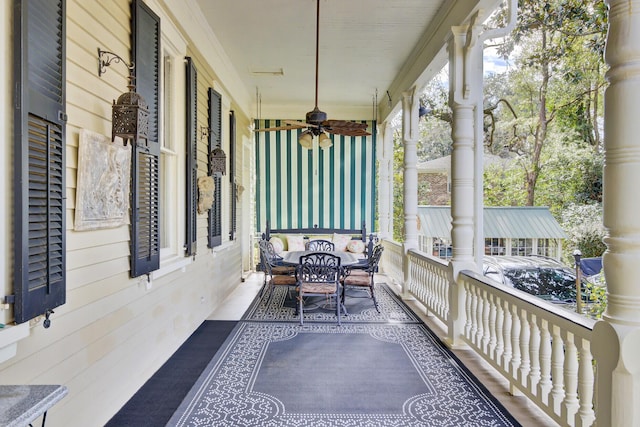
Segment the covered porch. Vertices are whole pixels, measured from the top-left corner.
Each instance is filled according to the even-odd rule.
[[[638,58],[640,54],[640,1],[609,0],[608,67],[605,118],[604,224],[608,232],[603,265],[608,287],[608,305],[602,320],[593,322],[490,282],[478,273],[484,251],[482,181],[482,58],[484,41],[506,34],[514,26],[516,0],[504,1],[510,12],[504,28],[484,28],[482,20],[503,3],[499,0],[457,1],[346,2],[320,0],[322,11],[333,17],[319,56],[328,64],[317,104],[333,119],[365,123],[370,135],[331,135],[333,147],[324,152],[317,135],[310,149],[299,146],[301,128],[256,132],[266,127],[286,126],[285,120],[299,120],[312,106],[314,1],[278,2],[183,0],[57,1],[56,15],[45,13],[63,42],[52,50],[60,68],[60,108],[44,118],[56,121],[57,173],[56,253],[62,259],[56,285],[64,290],[61,302],[18,320],[13,304],[26,262],[18,257],[29,234],[28,226],[28,190],[21,206],[15,206],[23,176],[10,143],[0,150],[7,164],[1,180],[6,190],[0,215],[4,220],[0,328],[0,382],[8,384],[65,383],[70,393],[51,411],[50,425],[104,424],[207,318],[254,273],[254,237],[264,229],[264,220],[277,221],[277,228],[322,227],[338,229],[357,228],[363,220],[385,249],[381,264],[382,277],[487,384],[513,410],[535,415],[537,407],[558,425],[631,427],[640,424],[640,287],[636,281],[640,249],[640,200],[637,196],[640,168]],[[148,233],[136,233],[141,209],[132,206],[116,226],[83,229],[73,223],[81,210],[80,147],[85,129],[111,140],[111,101],[127,87],[127,68],[97,73],[96,47],[138,58],[139,90],[148,93],[155,121],[149,141],[131,143],[145,160],[149,146],[156,150],[149,181],[154,202]],[[451,200],[452,258],[448,263],[419,251],[417,151],[420,89],[449,62],[449,104],[452,113]],[[1,70],[3,137],[21,147],[22,104],[16,102],[15,54]],[[393,224],[393,134],[398,113],[404,149],[404,224]],[[20,37],[27,39],[34,26],[23,26],[17,0],[2,7],[4,51],[20,52]],[[198,210],[198,177],[211,177],[218,193],[212,208]],[[223,149],[224,172],[212,169],[211,154]],[[134,23],[154,28],[153,38],[137,38]],[[152,255],[137,264],[137,257],[150,241]],[[403,243],[393,242],[393,228],[404,228]],[[53,2],[21,2],[46,11]],[[139,24],[137,12],[150,18]],[[305,39],[304,47],[292,42]]]

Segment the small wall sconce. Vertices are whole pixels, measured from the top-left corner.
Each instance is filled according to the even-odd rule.
[[[98,53],[99,69],[98,73],[100,77],[106,72],[106,67],[110,66],[112,62],[120,62],[126,65],[129,70],[129,83],[127,86],[129,90],[118,97],[118,99],[113,101],[112,112],[112,143],[117,135],[122,138],[125,146],[128,140],[132,140],[134,144],[138,144],[140,139],[148,140],[148,126],[149,112],[148,105],[142,96],[135,92],[135,86],[133,82],[135,78],[133,74],[135,67],[134,63],[127,64],[123,58],[113,52],[105,51],[98,48]]]
[[[212,174],[219,174],[226,175],[226,155],[220,147],[216,147],[211,151],[210,156],[210,162],[211,170]]]

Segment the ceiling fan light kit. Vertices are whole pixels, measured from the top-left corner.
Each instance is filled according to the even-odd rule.
[[[333,146],[331,138],[326,133],[349,136],[367,136],[371,135],[367,130],[367,124],[350,121],[340,120],[327,120],[327,114],[318,108],[318,79],[319,57],[319,22],[320,0],[317,0],[316,29],[316,48],[315,103],[314,109],[306,114],[306,122],[284,120],[287,126],[280,126],[254,130],[257,132],[300,129],[307,129],[300,134],[298,141],[304,148],[311,149],[313,146],[313,136],[319,136],[319,147],[326,148]]]
[[[333,144],[330,137],[327,134],[323,132],[319,135],[319,146],[324,149],[325,148],[330,148]]]
[[[304,131],[306,132],[302,132],[299,138],[299,142],[302,147],[307,149],[311,149],[313,145],[313,136],[311,132],[309,131]]]

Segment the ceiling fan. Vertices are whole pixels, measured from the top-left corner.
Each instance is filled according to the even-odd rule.
[[[327,114],[318,108],[318,81],[319,47],[319,24],[320,0],[317,0],[316,29],[316,47],[315,80],[315,106],[313,110],[306,113],[306,122],[295,121],[291,120],[284,120],[285,126],[280,126],[261,129],[256,129],[256,132],[301,129],[307,129],[300,134],[299,141],[302,146],[308,149],[312,147],[313,140],[313,136],[319,136],[319,145],[324,148],[330,147],[332,144],[330,138],[326,133],[349,136],[366,136],[371,135],[367,130],[367,124],[343,120],[327,120]]]

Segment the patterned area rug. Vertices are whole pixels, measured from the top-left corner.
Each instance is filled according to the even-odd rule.
[[[422,324],[372,324],[356,323],[339,326],[322,323],[310,323],[302,327],[293,322],[240,322],[223,348],[216,355],[167,425],[172,426],[385,426],[518,426],[517,422],[492,398]]]
[[[349,288],[346,292],[345,305],[348,314],[341,317],[343,322],[352,323],[419,323],[420,319],[408,308],[386,284],[377,284],[375,290],[377,299],[380,309],[380,314],[376,310],[367,290]],[[262,299],[258,296],[244,315],[243,320],[282,322],[299,322],[299,317],[295,312],[297,302],[295,298],[295,290],[290,292],[284,287],[275,288],[270,300],[266,294]],[[330,304],[321,297],[309,298],[305,301],[304,321],[336,323],[335,305]]]
[[[167,425],[172,426],[329,426],[359,427],[416,426],[496,426],[520,426],[439,340],[386,285],[379,285],[376,290],[382,313],[377,313],[370,298],[347,298],[346,304],[350,315],[344,317],[342,326],[337,325],[333,309],[325,306],[327,301],[309,301],[309,311],[305,313],[305,326],[299,326],[292,299],[285,288],[277,289],[269,303],[266,298],[257,298],[190,391]]]

